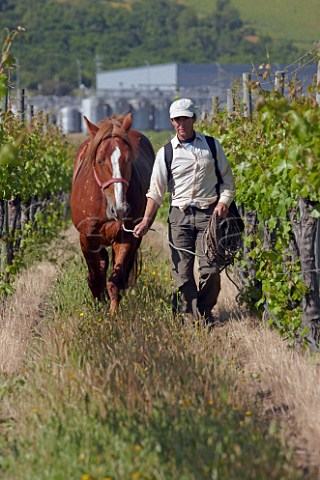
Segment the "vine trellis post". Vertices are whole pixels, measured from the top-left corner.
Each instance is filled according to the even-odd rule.
[[[228,115],[231,120],[233,119],[234,109],[234,94],[233,89],[228,89],[227,92],[227,111]]]
[[[250,84],[251,78],[251,74],[249,73],[243,73],[242,77],[243,79],[243,96],[244,112],[244,116],[247,117],[251,117],[252,113],[252,97]]]
[[[218,114],[219,110],[219,97],[217,96],[213,96],[212,99],[212,112],[214,115]]]
[[[2,272],[4,281],[7,281],[8,277],[8,273],[6,271],[6,266],[8,265],[10,256],[9,249],[8,239],[9,235],[9,223],[8,206],[8,202],[4,200],[0,200],[0,224],[1,228],[0,233],[0,250],[1,254],[0,263],[0,272]]]
[[[320,105],[320,60],[318,61],[317,70],[317,83],[316,100],[318,105]]]
[[[298,248],[302,277],[304,284],[308,287],[308,291],[304,296],[302,304],[302,327],[308,327],[310,337],[320,346],[320,307],[319,284],[319,276],[317,268],[317,256],[315,255],[317,242],[318,228],[318,220],[312,217],[312,212],[316,203],[307,198],[300,197],[298,207],[291,210],[290,215],[291,224],[294,232],[295,241]]]
[[[317,227],[315,245],[316,268],[317,270],[318,275],[319,295],[320,293],[320,218],[318,218],[317,223]],[[317,70],[317,74],[316,89],[317,87],[316,96],[316,101],[320,109],[320,60],[318,60]]]
[[[285,77],[285,72],[283,71],[276,71],[275,74],[275,90],[279,91],[281,95],[284,95]]]

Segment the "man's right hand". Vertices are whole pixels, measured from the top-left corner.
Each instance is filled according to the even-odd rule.
[[[144,236],[148,231],[150,226],[151,225],[159,207],[157,203],[151,198],[148,198],[146,208],[142,219],[140,223],[139,223],[135,226],[133,234],[136,238],[140,238]]]
[[[149,227],[149,223],[148,220],[144,219],[134,227],[134,231],[133,234],[136,238],[140,238],[144,236],[148,231]]]

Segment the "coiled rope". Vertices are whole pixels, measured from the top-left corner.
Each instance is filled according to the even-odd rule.
[[[215,263],[221,271],[226,267],[232,264],[236,255],[242,249],[242,235],[238,225],[237,218],[235,217],[229,211],[227,218],[223,219],[219,218],[214,212],[204,232],[202,240],[202,248],[210,263]]]

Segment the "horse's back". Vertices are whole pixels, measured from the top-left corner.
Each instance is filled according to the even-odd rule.
[[[135,130],[130,130],[130,136],[135,146],[135,156],[132,163],[132,167],[131,180],[128,188],[127,195],[128,202],[131,208],[131,213],[136,220],[143,215],[146,204],[146,194],[149,188],[152,171],[155,159],[155,153],[152,145],[149,139],[145,135],[140,132]]]
[[[132,185],[136,185],[140,183],[142,189],[145,194],[149,187],[152,171],[155,159],[155,153],[152,144],[148,138],[143,134],[135,130],[130,131],[130,135],[136,145],[136,154],[132,165],[134,180],[132,178]]]
[[[146,160],[149,165],[153,166],[155,158],[155,154],[151,141],[142,133],[136,130],[131,130],[130,132],[130,136],[133,140],[134,144],[136,144],[139,153],[137,154],[139,155],[141,154],[144,160]]]

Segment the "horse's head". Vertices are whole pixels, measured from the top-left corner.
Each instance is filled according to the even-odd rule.
[[[131,178],[132,162],[135,152],[133,143],[129,133],[132,123],[132,118],[130,113],[124,117],[116,115],[101,122],[97,126],[93,124],[84,116],[91,138],[89,154],[92,161],[93,169],[93,173],[96,181],[106,199],[107,204],[106,215],[108,219],[121,220],[129,215],[130,207],[126,199],[126,193]]]

